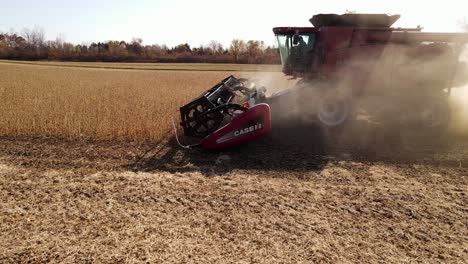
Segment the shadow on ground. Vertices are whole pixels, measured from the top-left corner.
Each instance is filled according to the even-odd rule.
[[[220,152],[210,152],[200,148],[187,150],[180,148],[173,138],[158,143],[140,143],[107,141],[77,140],[37,137],[16,137],[0,136],[0,161],[38,171],[57,170],[63,169],[83,173],[92,173],[100,171],[165,171],[173,173],[194,171],[209,175],[221,175],[234,171],[254,171],[258,174],[268,174],[273,177],[296,172],[321,171],[327,164],[343,161],[370,163],[382,163],[402,165],[409,164],[429,164],[437,166],[445,166],[468,167],[468,139],[451,136],[441,138],[425,135],[420,131],[396,127],[392,129],[357,122],[340,131],[336,130],[324,130],[313,124],[305,125],[291,122],[281,125],[275,124],[271,134],[248,144]]]
[[[327,156],[325,142],[320,131],[314,127],[303,128],[299,131],[291,127],[282,127],[274,129],[276,130],[266,137],[258,139],[256,141],[227,150],[219,152],[207,151],[200,148],[188,149],[190,150],[181,149],[176,143],[173,137],[166,146],[161,145],[149,151],[140,159],[130,166],[134,170],[152,171],[153,170],[162,170],[172,172],[184,172],[196,170],[209,175],[215,174],[218,175],[227,173],[234,170],[261,170],[265,172],[281,172],[285,171],[294,172],[317,170],[321,170],[328,162],[329,158]],[[303,133],[305,129],[308,133]]]
[[[168,144],[159,146],[147,152],[128,167],[133,171],[148,171],[161,170],[174,173],[179,172],[198,171],[207,175],[221,175],[236,170],[256,170],[264,173],[317,171],[323,169],[330,161],[380,162],[398,164],[425,164],[459,166],[463,163],[468,164],[468,160],[464,146],[450,137],[437,137],[408,129],[383,127],[357,121],[342,129],[326,130],[314,124],[305,125],[292,122],[287,125],[276,126],[271,134],[254,142],[232,149],[220,152],[210,152],[199,148],[187,150],[182,149],[176,144],[175,139],[171,139]],[[451,152],[454,146],[458,148]]]

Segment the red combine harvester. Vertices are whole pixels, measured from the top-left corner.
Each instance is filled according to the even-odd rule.
[[[310,20],[314,27],[279,27],[272,29],[277,38],[284,74],[300,79],[294,87],[266,97],[264,88],[259,88],[245,79],[240,79],[230,76],[190,103],[180,108],[181,122],[185,136],[198,139],[198,143],[185,147],[200,146],[206,149],[219,150],[240,144],[267,134],[271,129],[271,114],[274,120],[281,116],[289,116],[288,108],[300,109],[299,115],[306,120],[318,120],[320,124],[330,128],[343,126],[346,122],[356,117],[358,112],[363,112],[375,119],[406,125],[433,132],[440,132],[447,126],[450,115],[448,99],[452,88],[463,84],[467,81],[455,77],[458,68],[466,66],[458,61],[462,49],[468,41],[468,33],[423,33],[420,28],[391,28],[400,15],[372,14],[321,14],[313,16]],[[360,98],[374,98],[375,106],[367,109],[360,102]]]

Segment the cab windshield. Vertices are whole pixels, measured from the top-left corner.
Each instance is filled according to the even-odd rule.
[[[283,69],[288,69],[294,72],[305,72],[306,70],[312,63],[314,46],[315,46],[315,33],[298,33],[300,34],[277,35],[277,40],[281,58]]]

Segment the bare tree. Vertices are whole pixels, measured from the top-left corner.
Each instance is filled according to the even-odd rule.
[[[220,42],[213,40],[212,39],[208,45],[209,50],[210,49],[213,54],[222,54],[224,51],[223,45]]]
[[[44,29],[36,26],[33,30],[27,29],[28,28],[23,29],[22,35],[26,40],[26,41],[30,47],[37,50],[38,49],[44,46],[45,40],[45,33]]]

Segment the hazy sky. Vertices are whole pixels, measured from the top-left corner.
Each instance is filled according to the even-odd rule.
[[[152,0],[80,0],[76,1],[54,0],[0,0],[0,32],[16,31],[20,32],[25,28],[41,27],[45,30],[47,39],[54,39],[60,35],[67,41],[75,44],[111,40],[130,40],[134,37],[142,38],[145,44],[159,43],[171,46],[186,42],[192,45],[206,44],[211,40],[217,40],[226,45],[234,38],[263,40],[268,44],[274,44],[274,38],[271,29],[276,26],[310,26],[308,19],[315,13],[343,13],[347,10],[366,12],[401,14],[402,18],[395,26],[414,27],[421,24],[425,31],[460,31],[458,23],[464,17],[468,18],[468,0],[422,1],[400,0],[387,1],[371,0],[350,0],[346,1],[332,0],[319,1],[307,0],[272,1],[262,0],[217,0],[174,0],[170,1]]]

